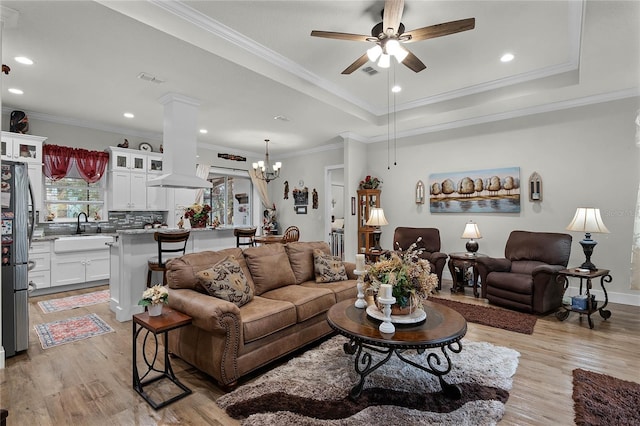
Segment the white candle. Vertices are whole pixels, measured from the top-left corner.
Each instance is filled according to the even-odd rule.
[[[356,270],[360,271],[364,271],[365,269],[365,258],[364,254],[356,254]]]
[[[381,284],[380,286],[379,293],[379,297],[385,299],[390,299],[392,296],[392,289],[391,285],[387,284]]]

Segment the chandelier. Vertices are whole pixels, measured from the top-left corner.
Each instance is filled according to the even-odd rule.
[[[254,162],[252,165],[254,171],[257,178],[264,180],[268,183],[273,180],[279,177],[281,166],[281,162],[276,162],[272,167],[269,158],[269,154],[268,147],[269,139],[265,139],[266,149],[265,160],[263,161]],[[274,171],[270,171],[271,168]]]

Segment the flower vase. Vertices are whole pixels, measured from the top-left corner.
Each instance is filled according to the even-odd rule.
[[[206,217],[198,220],[190,219],[191,228],[205,228],[206,226],[207,219]]]
[[[148,306],[148,313],[150,317],[153,316],[161,316],[162,312],[163,304],[161,303],[157,303],[159,304],[152,304]]]

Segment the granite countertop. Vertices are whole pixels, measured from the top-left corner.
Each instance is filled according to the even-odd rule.
[[[189,229],[169,228],[161,228],[139,229],[125,229],[117,231],[117,234],[124,235],[133,235],[154,233],[159,231],[162,232],[174,232],[188,230],[192,232],[222,231],[230,231],[234,229],[234,227],[222,227],[214,228],[208,227],[206,228],[193,228]]]
[[[119,233],[115,232],[106,232],[102,233],[94,233],[72,234],[64,234],[52,235],[34,236],[32,240],[33,242],[48,241],[52,241],[64,237],[87,236],[94,236],[98,235],[107,236],[117,237]]]

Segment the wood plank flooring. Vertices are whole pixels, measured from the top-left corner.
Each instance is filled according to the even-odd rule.
[[[8,425],[237,425],[238,421],[228,418],[215,403],[215,399],[224,393],[210,378],[177,358],[171,359],[174,370],[179,379],[193,390],[193,394],[158,411],[153,410],[132,388],[131,322],[117,322],[107,303],[44,315],[37,305],[37,301],[96,291],[106,286],[59,294],[30,298],[30,345],[28,351],[6,360],[6,368],[0,371],[0,407],[9,409]],[[573,425],[572,369],[583,368],[640,383],[640,361],[637,352],[640,345],[640,307],[611,304],[612,317],[606,321],[594,314],[595,329],[589,329],[586,319],[573,312],[565,322],[560,322],[552,315],[539,318],[533,335],[525,335],[470,323],[466,339],[472,341],[485,341],[515,349],[521,354],[517,371],[501,425]],[[114,328],[116,332],[45,350],[42,349],[32,325],[94,312]],[[450,295],[450,283],[445,283],[440,296],[471,303],[486,304],[484,300],[474,298],[469,288],[466,295]]]

